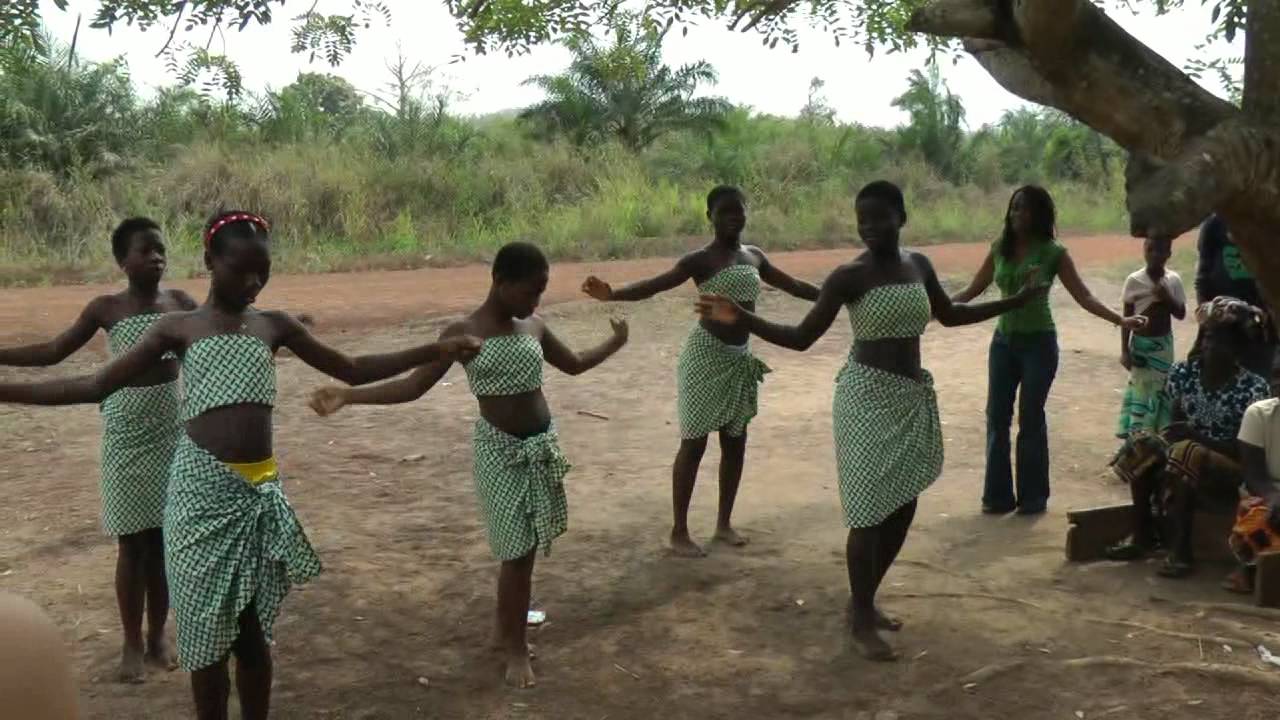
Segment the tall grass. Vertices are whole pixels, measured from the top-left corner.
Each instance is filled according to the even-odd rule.
[[[85,171],[56,176],[33,170],[0,169],[0,284],[114,276],[107,236],[113,224],[126,215],[148,214],[166,228],[173,271],[180,275],[200,271],[199,234],[206,216],[219,208],[241,207],[263,213],[273,221],[278,267],[286,273],[482,261],[513,238],[535,241],[556,259],[597,259],[679,253],[707,232],[704,198],[709,187],[725,181],[742,185],[750,196],[749,239],[773,250],[832,246],[851,242],[856,235],[851,198],[865,181],[886,177],[905,188],[910,216],[905,241],[916,244],[989,239],[998,232],[1011,188],[999,183],[956,185],[944,181],[918,159],[893,157],[882,131],[749,116],[744,111],[718,137],[671,136],[639,155],[610,144],[586,149],[531,140],[510,120],[477,121],[464,147],[393,156],[364,141],[321,141],[287,144],[198,140],[155,158],[135,158],[108,173]],[[1063,233],[1113,232],[1125,226],[1119,178],[1106,187],[1063,184],[1053,186]]]

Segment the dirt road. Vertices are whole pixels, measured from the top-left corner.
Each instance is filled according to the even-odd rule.
[[[669,467],[675,447],[673,366],[691,320],[687,298],[675,296],[623,308],[579,301],[546,309],[559,334],[578,347],[605,336],[612,312],[632,318],[632,344],[610,363],[579,379],[548,373],[546,387],[574,470],[568,479],[572,528],[539,563],[535,595],[551,621],[538,634],[540,686],[525,693],[502,688],[498,661],[488,651],[495,574],[471,491],[469,438],[476,407],[457,371],[422,401],[405,406],[351,409],[323,422],[305,408],[306,394],[325,381],[293,358],[280,359],[277,445],[291,498],[326,566],[325,574],[289,597],[277,628],[274,719],[642,720],[820,718],[824,720],[1272,719],[1280,715],[1280,671],[1259,665],[1253,644],[1280,650],[1276,622],[1197,602],[1225,602],[1213,567],[1187,582],[1156,581],[1151,566],[1067,565],[1062,560],[1065,509],[1119,500],[1125,492],[1104,473],[1123,374],[1116,361],[1115,331],[1079,310],[1060,292],[1054,296],[1064,355],[1050,405],[1055,494],[1047,516],[989,518],[978,513],[984,442],[985,357],[991,326],[928,330],[923,355],[936,376],[947,442],[945,475],[925,495],[901,561],[885,582],[883,604],[908,624],[893,640],[905,658],[894,666],[866,664],[844,652],[841,627],[847,591],[830,427],[832,381],[850,342],[843,320],[805,355],[757,344],[759,354],[774,370],[764,385],[736,519],[752,544],[737,552],[718,548],[703,561],[676,560],[663,551],[670,520]],[[32,597],[51,613],[73,645],[90,719],[99,720],[190,718],[187,676],[155,673],[140,687],[111,683],[119,641],[111,582],[115,546],[98,528],[96,410],[1,407],[0,589]],[[486,283],[483,268],[339,277],[283,278],[267,293],[272,306],[312,309],[325,325],[353,328],[336,339],[343,347],[368,351],[402,346],[407,335],[431,329],[401,324],[404,319],[457,310],[478,298]],[[0,292],[5,332],[15,336],[61,326],[92,288]],[[550,300],[573,298],[580,275],[598,268],[609,278],[628,279],[666,265],[657,261],[557,268]],[[696,535],[706,538],[714,527],[716,455],[708,451],[691,517]],[[1138,256],[1136,248],[1113,239],[1070,243],[1082,266]],[[802,253],[776,259],[800,275],[818,276],[845,254]],[[976,268],[982,248],[948,247],[929,251],[946,272]],[[806,305],[769,293],[760,308],[769,317],[798,318]],[[1089,279],[1100,297],[1114,297],[1117,289],[1096,272]],[[88,371],[97,358],[81,355],[60,373]],[[37,372],[0,371],[0,378],[37,377]],[[607,422],[578,414],[585,410],[610,416]]]

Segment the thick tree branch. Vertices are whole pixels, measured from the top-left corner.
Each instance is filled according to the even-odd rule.
[[[976,26],[985,33],[990,24],[980,18],[982,6],[995,14],[995,29],[1003,48],[977,50],[974,55],[1005,87],[1018,94],[1067,112],[1130,150],[1162,158],[1173,158],[1188,142],[1239,112],[1234,107],[1204,90],[1174,66],[1131,36],[1087,0],[938,0],[916,12],[908,29],[963,39]]]
[[[909,29],[914,32],[944,37],[995,40],[1007,38],[1007,33],[1001,33],[999,28],[1001,15],[996,0],[939,0],[916,11],[910,20]]]
[[[1243,105],[1245,113],[1258,120],[1266,119],[1273,120],[1280,119],[1280,0],[1250,0],[1247,11]]]
[[[1280,147],[1280,133],[1270,127],[1250,123],[1242,117],[1225,122],[1194,141],[1175,159],[1166,163],[1136,160],[1130,164],[1127,200],[1132,234],[1141,237],[1175,237],[1195,227],[1212,211],[1239,207],[1245,199],[1249,207],[1276,207],[1280,197],[1280,163],[1276,160]]]

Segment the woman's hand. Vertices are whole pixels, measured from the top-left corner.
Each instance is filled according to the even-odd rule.
[[[309,405],[320,417],[327,417],[337,412],[347,404],[347,394],[345,388],[335,387],[325,387],[315,391],[309,401]]]
[[[733,301],[728,298],[719,295],[703,294],[696,303],[697,313],[703,318],[718,324],[732,326],[742,322],[742,309]]]
[[[611,301],[613,292],[611,286],[606,282],[593,275],[585,280],[582,286],[582,291],[587,295],[598,301]]]
[[[450,362],[460,362],[464,363],[474,357],[481,350],[483,343],[481,339],[467,334],[443,339],[439,341],[440,350],[442,355],[441,359]]]
[[[1131,331],[1137,331],[1146,327],[1148,323],[1148,319],[1144,316],[1138,315],[1121,318],[1120,326],[1122,328]]]
[[[613,335],[616,345],[620,348],[626,344],[629,338],[629,326],[626,320],[618,319],[611,319],[610,323],[613,331]]]

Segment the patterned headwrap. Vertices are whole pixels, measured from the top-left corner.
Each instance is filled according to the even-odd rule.
[[[1242,300],[1226,296],[1220,296],[1197,307],[1195,314],[1196,320],[1202,327],[1218,329],[1236,329],[1247,342],[1259,341],[1267,336],[1268,320],[1263,310]]]
[[[203,239],[204,246],[206,250],[210,247],[211,240],[217,232],[227,225],[239,222],[248,222],[257,226],[264,232],[269,232],[270,228],[269,223],[263,218],[255,214],[249,213],[231,213],[221,217],[208,228],[205,233]]]

